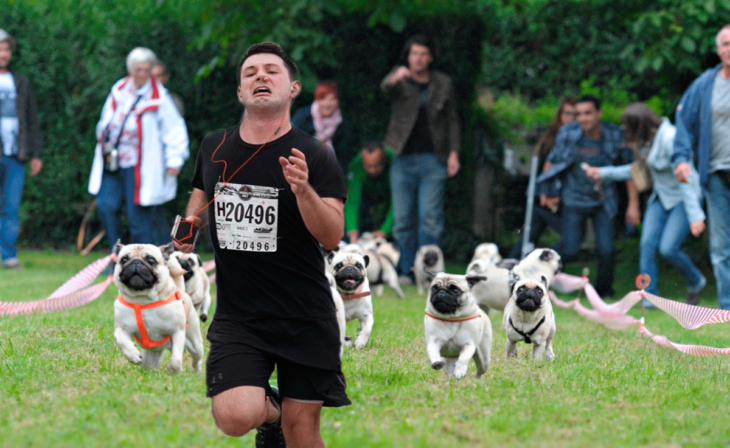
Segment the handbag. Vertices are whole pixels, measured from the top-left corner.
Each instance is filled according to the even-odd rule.
[[[102,145],[103,162],[104,170],[109,173],[116,173],[119,168],[119,157],[118,148],[125,124],[129,116],[142,97],[140,94],[130,108],[129,112],[125,116],[120,127],[120,131],[115,143],[108,140],[108,133],[109,125],[107,125],[105,132],[107,139]]]
[[[647,165],[646,157],[649,151],[646,147],[644,150],[636,150],[632,148],[632,152],[634,153],[634,162],[631,163],[630,170],[631,177],[639,193],[651,190],[653,184],[651,174]]]

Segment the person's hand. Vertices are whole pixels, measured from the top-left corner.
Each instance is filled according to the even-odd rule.
[[[355,244],[356,243],[359,236],[359,234],[358,230],[353,230],[348,233],[350,243],[353,244]]]
[[[376,230],[372,232],[373,236],[377,238],[386,238],[386,236],[385,232],[378,230]]]
[[[302,152],[295,148],[292,148],[292,154],[289,158],[281,157],[280,156],[279,161],[282,167],[285,178],[290,185],[293,193],[298,195],[304,192],[309,188],[308,175],[308,168],[305,156]]]
[[[691,175],[691,169],[688,163],[682,162],[676,165],[674,175],[677,180],[682,183],[687,183],[689,178]]]
[[[32,158],[30,162],[30,176],[33,177],[35,176],[41,171],[42,167],[42,163],[41,159],[37,158]]]
[[[172,168],[168,168],[167,171],[168,174],[172,176],[177,176],[179,175],[181,171],[180,169]]]
[[[697,237],[701,235],[705,228],[705,224],[704,221],[698,221],[690,223],[690,230],[693,236]]]
[[[630,204],[627,209],[625,218],[625,222],[634,226],[638,226],[641,221],[639,208],[637,204]]]
[[[396,69],[396,70],[391,78],[392,84],[395,84],[406,78],[410,78],[412,75],[411,71],[406,67],[405,66],[401,66]]]
[[[595,181],[597,181],[601,180],[600,168],[586,165],[583,165],[582,168],[585,172],[586,176]]]
[[[450,178],[456,175],[460,168],[459,157],[458,152],[452,151],[449,155],[447,162],[447,173]]]
[[[185,244],[178,244],[173,238],[173,244],[176,249],[181,251],[185,253],[191,253],[194,249],[194,245],[189,243]],[[194,215],[190,215],[185,218],[185,221],[192,221],[194,226],[200,229],[202,223],[202,219]]]
[[[553,212],[553,214],[557,212],[560,200],[560,197],[558,196],[555,197],[541,196],[541,205],[547,208]],[[543,200],[544,197],[544,202]]]

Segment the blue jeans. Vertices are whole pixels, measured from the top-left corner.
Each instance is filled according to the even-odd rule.
[[[17,256],[16,242],[20,226],[18,213],[21,203],[25,172],[25,165],[13,157],[0,156],[0,255],[3,260],[14,258]]]
[[[665,210],[660,201],[656,198],[647,208],[643,222],[640,246],[640,257],[639,264],[640,272],[648,274],[652,280],[646,291],[658,296],[658,286],[659,276],[656,255],[657,251],[674,265],[686,280],[689,288],[697,287],[702,281],[702,275],[685,252],[681,251],[681,245],[691,231],[685,209],[682,203],[669,210]]]
[[[152,213],[154,207],[145,207],[134,204],[135,181],[134,174],[134,168],[124,168],[113,174],[104,172],[99,193],[95,196],[99,217],[106,234],[111,250],[118,239],[122,237],[121,225],[117,214],[123,201],[124,202],[131,235],[129,242],[122,243],[143,244],[154,244]]]
[[[708,183],[706,191],[710,244],[710,254],[717,286],[719,304],[722,309],[730,309],[730,218],[730,192],[716,174],[711,174],[708,179]]]
[[[563,262],[568,262],[575,258],[579,251],[584,238],[583,230],[588,219],[592,219],[595,234],[598,262],[595,288],[600,296],[611,296],[615,293],[613,289],[614,271],[614,249],[613,245],[614,235],[613,219],[608,214],[603,206],[589,207],[574,207],[565,205],[563,209],[562,224],[562,251],[561,256]]]
[[[413,266],[417,249],[424,245],[439,245],[440,238],[444,225],[444,198],[447,170],[434,154],[414,154],[412,155],[397,155],[393,158],[390,173],[392,203],[394,214],[393,236],[401,254],[397,268],[402,276],[409,274]]]

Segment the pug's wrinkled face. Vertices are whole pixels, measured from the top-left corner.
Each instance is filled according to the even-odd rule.
[[[529,279],[518,282],[514,285],[514,296],[516,306],[526,312],[533,312],[540,308],[543,302],[546,298],[547,292],[544,283]]]
[[[474,299],[470,289],[477,283],[481,281],[486,281],[486,277],[482,276],[467,276],[438,273],[432,281],[429,291],[428,301],[433,308],[440,314],[449,315],[455,314],[458,310],[470,306],[474,303]]]
[[[193,253],[187,253],[176,251],[173,254],[178,261],[181,267],[186,271],[183,277],[186,282],[192,278],[195,274],[197,269],[202,266],[202,261],[198,255]]]
[[[169,277],[169,273],[166,264],[167,258],[171,252],[165,251],[165,253],[158,247],[154,245],[139,244],[122,245],[118,242],[115,247],[117,254],[117,258],[114,273],[115,282],[121,290],[126,289],[137,292],[153,289],[155,285]]]
[[[357,253],[344,253],[340,252],[331,254],[328,260],[332,268],[331,272],[335,279],[338,291],[344,294],[349,294],[355,292],[363,283],[366,278],[366,268],[369,262],[369,257],[366,255],[361,255]]]
[[[434,267],[438,261],[439,260],[439,256],[438,252],[430,250],[423,255],[423,261],[425,266],[428,267]]]

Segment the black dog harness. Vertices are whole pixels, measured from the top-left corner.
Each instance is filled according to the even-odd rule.
[[[530,331],[526,333],[523,332],[515,327],[510,316],[509,318],[509,322],[513,329],[519,333],[520,335],[524,337],[524,341],[527,345],[532,343],[531,337],[539,328],[543,323],[545,320],[545,316],[541,319],[537,325]]]

